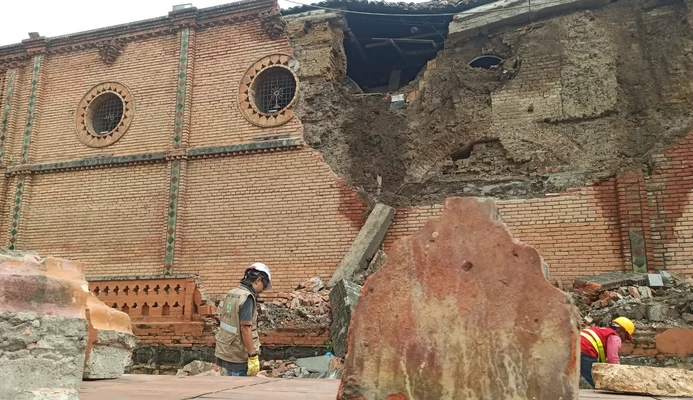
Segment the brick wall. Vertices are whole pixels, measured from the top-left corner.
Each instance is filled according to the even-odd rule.
[[[168,196],[168,170],[166,164],[152,164],[130,167],[73,171],[61,173],[32,175],[27,181],[23,199],[18,242],[23,249],[36,249],[43,255],[54,255],[87,263],[87,276],[124,276],[160,274],[163,261],[167,209],[165,202],[157,200]]]
[[[289,292],[310,276],[319,275],[326,279],[330,277],[362,225],[365,206],[358,196],[334,175],[318,154],[309,150],[296,151],[194,161],[189,164],[185,203],[180,220],[182,236],[178,273],[199,273],[209,295],[220,295],[237,284],[246,266],[256,260],[262,260],[271,266],[276,283],[275,292]]]
[[[235,3],[207,10],[175,12],[166,18],[49,40],[37,39],[20,44],[10,63],[2,58],[7,50],[0,51],[0,111],[9,103],[5,95],[6,77],[15,73],[15,87],[2,166],[8,169],[0,187],[1,223],[7,245],[88,263],[87,277],[159,275],[163,272],[200,274],[210,296],[219,297],[239,281],[245,267],[254,261],[264,261],[271,266],[276,283],[274,292],[291,290],[310,276],[329,277],[360,228],[366,207],[355,191],[338,178],[320,156],[302,144],[302,126],[296,118],[278,127],[260,128],[248,122],[239,111],[237,97],[241,78],[256,61],[271,54],[293,54],[286,36],[272,37],[265,33],[265,13],[277,5],[270,0]],[[91,88],[103,82],[117,82],[130,89],[136,110],[128,131],[114,144],[100,148],[88,147],[77,138],[75,122],[78,103]],[[107,62],[99,49],[116,39],[119,48]],[[273,134],[296,139],[271,142],[258,136]],[[208,153],[187,156],[188,152],[203,150]]]
[[[570,284],[578,276],[616,270],[654,271],[662,268],[693,275],[693,160],[693,132],[663,153],[652,155],[652,172],[646,175],[640,170],[627,171],[611,179],[559,194],[537,199],[505,200],[497,202],[503,220],[517,238],[537,248],[550,267],[551,280]],[[430,218],[437,218],[441,215],[442,205],[398,209],[384,245],[387,251],[397,239],[415,233]]]
[[[300,124],[297,119],[290,120],[287,124],[272,128],[260,128],[248,122],[241,114],[237,104],[238,88],[242,77],[250,66],[264,56],[279,53],[292,55],[292,50],[287,39],[271,40],[262,33],[260,24],[256,22],[217,27],[196,33],[195,77],[193,85],[190,145],[194,147],[201,146],[216,146],[253,141],[253,137],[273,133],[288,133],[292,136],[298,136],[301,132]]]

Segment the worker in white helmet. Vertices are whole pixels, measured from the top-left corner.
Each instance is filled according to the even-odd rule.
[[[269,268],[263,263],[254,263],[247,269],[237,288],[230,290],[225,297],[219,304],[220,327],[216,336],[215,354],[218,366],[225,368],[228,376],[256,376],[260,370],[259,356],[260,345],[257,327],[258,306],[257,304],[258,294],[272,287],[271,274]]]

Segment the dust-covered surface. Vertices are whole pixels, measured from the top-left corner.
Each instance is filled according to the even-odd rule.
[[[479,37],[440,52],[431,66],[401,92],[407,95],[420,89],[420,98],[409,103],[405,109],[390,110],[388,95],[353,95],[345,84],[313,76],[304,78],[296,108],[308,144],[320,152],[336,173],[361,190],[367,198],[398,206],[438,203],[445,197],[456,195],[480,195],[507,198],[535,197],[611,176],[625,168],[644,167],[651,152],[663,149],[690,131],[693,90],[689,83],[693,60],[684,2],[665,3],[629,1],[511,28],[490,37]],[[505,60],[500,66],[489,70],[471,68],[466,64],[481,53],[494,53]],[[300,29],[300,46],[296,47],[296,30],[288,32],[300,60],[312,31]]]

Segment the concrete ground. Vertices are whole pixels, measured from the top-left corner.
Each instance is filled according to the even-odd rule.
[[[339,386],[339,380],[297,379],[275,379],[244,377],[225,377],[140,375],[126,375],[114,380],[90,381],[83,382],[80,394],[80,400],[155,400],[212,399],[216,400],[231,399],[286,400],[334,400]],[[600,392],[582,390],[580,396],[580,400],[645,400],[658,399],[657,397],[616,395]]]

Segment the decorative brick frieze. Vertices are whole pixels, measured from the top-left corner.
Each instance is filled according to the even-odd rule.
[[[267,141],[235,145],[194,148],[178,151],[145,153],[125,156],[109,157],[95,157],[61,162],[32,164],[8,166],[5,171],[6,176],[77,170],[154,163],[185,158],[189,159],[215,157],[230,156],[260,152],[281,151],[298,149],[304,146],[299,138]]]
[[[226,146],[217,146],[193,148],[187,150],[188,157],[214,157],[230,155],[243,154],[257,152],[262,152],[284,150],[294,148],[299,148],[303,145],[301,139],[297,138],[290,139],[258,142]]]
[[[280,11],[277,7],[272,9],[265,12],[261,12],[259,15],[260,20],[262,24],[263,32],[267,35],[274,40],[280,39],[284,34],[286,27],[286,23],[281,17]]]
[[[110,43],[114,40],[118,41],[119,46],[132,42],[159,36],[177,34],[181,27],[197,26],[201,28],[241,23],[253,20],[272,20],[271,27],[266,30],[274,35],[276,22],[272,11],[276,7],[273,0],[245,0],[219,6],[202,9],[189,9],[171,13],[167,16],[104,28],[51,38],[42,38],[45,54],[62,54],[70,52],[97,49],[101,52],[104,47],[104,42]],[[32,55],[28,40],[20,44],[0,47],[0,66],[9,66]]]
[[[88,169],[144,164],[156,162],[162,162],[166,160],[167,153],[163,152],[157,152],[153,153],[148,153],[115,157],[97,157],[78,160],[50,163],[45,163],[29,165],[9,166],[5,172],[5,176],[35,173],[42,173],[68,171],[84,169]]]

